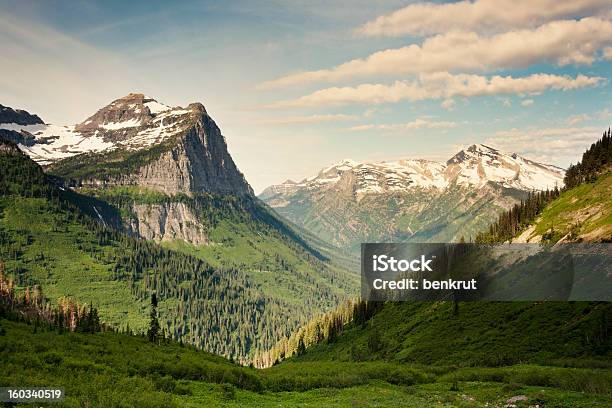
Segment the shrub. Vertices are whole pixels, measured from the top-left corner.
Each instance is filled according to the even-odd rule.
[[[232,384],[224,383],[220,385],[220,387],[223,398],[227,400],[234,400],[236,396],[235,393],[235,388]]]

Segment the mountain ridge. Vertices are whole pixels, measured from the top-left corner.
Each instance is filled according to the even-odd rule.
[[[529,191],[551,189],[563,183],[563,170],[555,166],[538,163],[515,154],[506,154],[488,146],[475,144],[459,152],[444,163],[421,159],[404,159],[381,162],[361,162],[345,159],[322,170],[316,175],[297,182],[288,181],[266,188],[259,197],[283,216],[333,244],[357,252],[360,242],[404,241],[408,240],[438,242],[458,241],[463,235],[467,240],[494,221],[498,213],[525,198]]]
[[[473,144],[454,155],[444,163],[423,159],[401,159],[389,161],[365,161],[361,162],[348,159],[344,159],[319,171],[317,175],[305,178],[298,182],[289,179],[280,184],[270,186],[263,190],[259,197],[265,199],[271,197],[278,191],[291,191],[300,187],[312,187],[312,183],[325,184],[332,183],[339,180],[332,178],[321,178],[335,172],[340,175],[345,172],[366,169],[381,170],[403,176],[399,181],[405,181],[407,185],[403,186],[396,183],[386,183],[390,190],[400,190],[409,187],[435,187],[442,188],[447,187],[454,182],[459,184],[480,186],[488,181],[502,182],[506,187],[528,189],[539,189],[554,188],[555,185],[543,184],[537,180],[528,179],[517,183],[516,176],[522,176],[520,164],[537,168],[544,172],[549,173],[554,182],[562,184],[564,170],[557,166],[540,163],[527,159],[515,153],[507,154],[483,144]],[[475,162],[478,157],[492,157],[493,165],[500,157],[505,161],[498,164],[505,165],[505,174],[500,175],[492,174],[490,178],[478,173],[470,177],[457,171],[457,165],[468,162],[471,168],[479,163]],[[365,188],[357,193],[370,193],[385,192],[375,186]],[[513,170],[516,174],[511,174],[509,170]],[[535,171],[530,167],[531,172]]]

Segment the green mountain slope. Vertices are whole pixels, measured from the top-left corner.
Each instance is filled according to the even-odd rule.
[[[500,366],[523,363],[575,363],[587,365],[612,364],[612,340],[608,334],[612,323],[612,305],[605,303],[587,303],[539,302],[535,303],[515,302],[461,302],[458,315],[454,313],[452,302],[412,302],[396,303],[388,302],[364,325],[349,324],[334,343],[323,342],[309,349],[297,361],[310,361],[329,360],[339,361],[386,360],[400,362],[442,365],[479,366]]]
[[[324,361],[386,361],[440,365],[477,366],[504,366],[523,363],[576,365],[610,367],[612,360],[612,304],[604,302],[445,302],[395,302],[375,303],[359,302],[347,311],[346,305],[314,320],[264,354],[263,366],[294,355],[293,363]],[[590,174],[582,173],[582,181],[562,191],[544,192],[530,195],[529,199],[501,215],[498,221],[477,238],[483,242],[505,242],[524,231],[534,234],[540,233],[542,239],[552,243],[564,241],[600,242],[609,241],[612,211],[610,197],[612,177],[609,171],[609,162],[600,159],[598,168],[589,167]],[[582,160],[591,156],[606,157],[605,149],[612,149],[612,143],[597,142],[585,154]]]
[[[500,215],[498,221],[490,225],[489,229],[478,234],[476,238],[476,242],[538,242],[542,241],[550,243],[567,242],[612,242],[612,203],[610,199],[612,191],[612,133],[609,128],[599,140],[594,143],[583,153],[581,161],[569,168],[564,178],[565,188],[560,191],[553,191],[531,194],[529,198]]]
[[[562,192],[560,196],[546,207],[535,221],[521,235],[521,239],[530,242],[537,242],[543,238],[553,242],[563,241],[612,242],[612,192],[612,172],[608,172],[598,177],[594,182],[582,184]]]
[[[170,336],[245,362],[252,349],[270,345],[315,315],[336,305],[356,284],[356,277],[347,280],[345,271],[328,263],[288,228],[248,198],[197,195],[183,198],[206,223],[212,242],[201,246],[188,245],[182,241],[164,242],[164,247],[149,241],[139,240],[105,227],[93,220],[100,217],[104,223],[121,223],[126,209],[118,197],[108,202],[57,188],[39,167],[9,143],[2,143],[0,155],[0,259],[5,261],[7,272],[15,277],[20,285],[41,284],[46,295],[53,300],[67,295],[82,303],[93,302],[100,311],[102,319],[120,329],[145,330],[148,299],[153,290],[159,295],[162,327]],[[136,197],[129,200],[167,200],[165,196]]]

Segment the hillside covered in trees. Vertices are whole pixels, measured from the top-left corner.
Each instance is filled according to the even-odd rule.
[[[266,216],[263,208],[255,215],[230,199],[202,196],[195,199],[203,218],[209,217],[211,227],[221,224],[232,231],[221,258],[183,246],[170,248],[121,233],[108,222],[100,222],[95,212],[120,213],[123,209],[100,199],[84,196],[58,185],[12,143],[3,141],[0,147],[0,259],[5,263],[5,275],[11,277],[17,291],[41,285],[51,303],[67,296],[80,304],[92,304],[99,312],[101,320],[116,329],[143,333],[147,328],[150,293],[158,293],[161,329],[167,336],[246,363],[254,349],[269,347],[313,316],[340,303],[345,295],[342,289],[332,284],[335,278],[340,284],[341,270],[332,268],[314,254],[308,255],[301,245],[261,218]],[[257,251],[258,257],[240,256],[240,251],[231,249],[232,236],[245,251]],[[233,262],[225,262],[234,253]]]
[[[580,162],[574,165],[570,165],[566,172],[564,183],[566,188],[571,188],[586,182],[593,182],[602,172],[609,171],[612,163],[612,135],[610,127],[598,141],[592,144],[589,149],[585,151]]]

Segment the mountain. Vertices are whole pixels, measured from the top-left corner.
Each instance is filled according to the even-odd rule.
[[[76,181],[79,185],[102,186],[123,185],[144,187],[170,194],[205,192],[241,195],[252,195],[252,190],[228,153],[225,140],[216,124],[200,103],[193,103],[184,108],[167,106],[141,94],[131,94],[110,103],[82,122],[71,126],[61,126],[38,123],[32,124],[22,121],[14,122],[9,115],[0,122],[0,128],[29,136],[31,142],[19,145],[27,154],[40,164],[46,165],[49,171],[62,177]]]
[[[185,109],[168,107],[140,94],[131,94],[113,102],[74,127],[26,123],[11,116],[0,127],[29,140],[27,144],[2,140],[0,188],[6,187],[0,200],[0,261],[5,261],[7,272],[23,285],[41,285],[52,302],[67,296],[82,304],[95,303],[103,320],[116,328],[142,331],[147,327],[147,304],[152,292],[158,292],[161,325],[170,337],[247,363],[253,350],[272,344],[318,313],[329,310],[356,290],[358,277],[328,259],[313,244],[316,240],[303,236],[252,195],[252,190],[231,158],[220,130],[201,104],[191,104]]]
[[[493,221],[498,213],[526,196],[528,191],[550,189],[563,184],[563,170],[554,166],[537,163],[514,154],[506,154],[485,145],[473,145],[456,154],[445,163],[422,160],[401,160],[389,162],[365,163],[344,160],[320,171],[317,175],[296,183],[291,181],[265,189],[259,197],[288,219],[339,246],[356,249],[361,242],[372,242],[402,240],[435,241],[441,242],[458,240],[461,236],[470,237]]]

